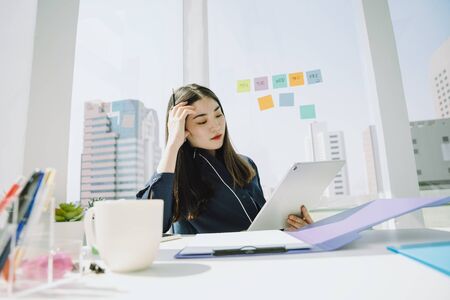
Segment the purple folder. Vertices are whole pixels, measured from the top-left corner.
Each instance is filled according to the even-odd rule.
[[[310,248],[291,249],[274,253],[250,254],[253,255],[263,255],[281,253],[293,254],[294,253],[303,253],[335,250],[351,242],[359,237],[359,233],[387,220],[403,215],[421,208],[442,205],[450,202],[450,197],[444,198],[405,198],[383,199],[374,200],[354,208],[352,208],[335,215],[306,226],[296,231],[286,233],[307,243],[314,246]],[[182,254],[183,250],[175,255],[175,258],[181,259],[192,258],[209,258],[214,257],[213,251],[205,253],[205,252]],[[236,256],[249,255],[247,254],[240,254]]]
[[[405,198],[383,199],[375,200],[322,220],[293,232],[287,233],[314,246],[316,251],[331,250],[337,249],[351,242],[359,237],[359,233],[385,221],[425,207],[436,206],[442,205],[450,202],[450,197],[444,198]]]

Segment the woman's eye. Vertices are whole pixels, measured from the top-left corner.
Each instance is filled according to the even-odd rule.
[[[196,124],[200,125],[206,124],[206,122],[208,121],[204,121]]]
[[[223,114],[220,114],[215,117],[218,118],[219,118],[223,116]]]

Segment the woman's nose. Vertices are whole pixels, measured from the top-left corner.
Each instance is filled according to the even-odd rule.
[[[215,130],[220,129],[220,120],[217,119],[212,122],[211,123],[211,130],[213,131],[217,131]]]

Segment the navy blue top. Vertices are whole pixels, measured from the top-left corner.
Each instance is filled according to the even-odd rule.
[[[245,156],[241,156],[254,168],[256,175],[251,182],[242,188],[237,186],[233,188],[233,181],[230,174],[222,162],[207,152],[199,150],[193,159],[212,186],[214,193],[213,197],[208,200],[206,208],[193,220],[182,219],[172,224],[172,216],[174,196],[173,195],[174,173],[155,173],[146,185],[146,187],[137,194],[137,199],[164,199],[164,205],[163,230],[165,232],[173,225],[174,233],[188,234],[243,231],[247,229],[262,207],[265,203],[265,199],[263,193],[257,168],[254,162],[249,158]]]

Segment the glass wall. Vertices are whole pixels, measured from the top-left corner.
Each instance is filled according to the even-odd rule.
[[[332,207],[354,205],[383,195],[379,148],[374,111],[368,95],[367,70],[361,34],[361,12],[358,1],[256,0],[210,0],[206,2],[208,19],[208,58],[210,86],[223,103],[232,141],[238,152],[251,157],[258,165],[265,194],[268,198],[293,162],[329,160],[345,160],[346,164],[327,190],[319,206]],[[82,0],[80,5],[72,105],[68,189],[68,201],[85,200],[98,196],[114,198],[132,197],[154,170],[163,148],[165,111],[170,91],[183,84],[183,16],[183,0],[128,1]],[[448,109],[450,98],[449,63],[450,9],[448,1],[416,1],[390,0],[389,4],[398,52],[420,187],[424,195],[434,190],[449,195],[450,171],[450,155]]]
[[[423,1],[390,0],[389,4],[399,58],[406,101],[409,117],[418,178],[421,193],[425,195],[450,195],[450,62],[450,2],[445,0]]]
[[[276,2],[268,0],[240,1],[228,1],[210,0],[208,4],[209,32],[210,83],[223,102],[232,139],[238,151],[253,158],[259,167],[266,194],[271,193],[293,162],[343,159],[347,164],[330,186],[323,201],[325,206],[339,206],[375,198],[378,194],[375,164],[377,144],[374,135],[375,129],[365,91],[364,73],[359,42],[357,10],[354,1],[287,1]]]
[[[162,125],[165,118],[165,110],[172,88],[182,85],[183,71],[182,1],[176,0],[145,1],[141,0],[121,1],[99,0],[82,0],[80,3],[71,116],[68,191],[67,201],[85,201],[93,197],[116,198],[131,198],[143,186],[158,162],[163,145],[164,131]]]

